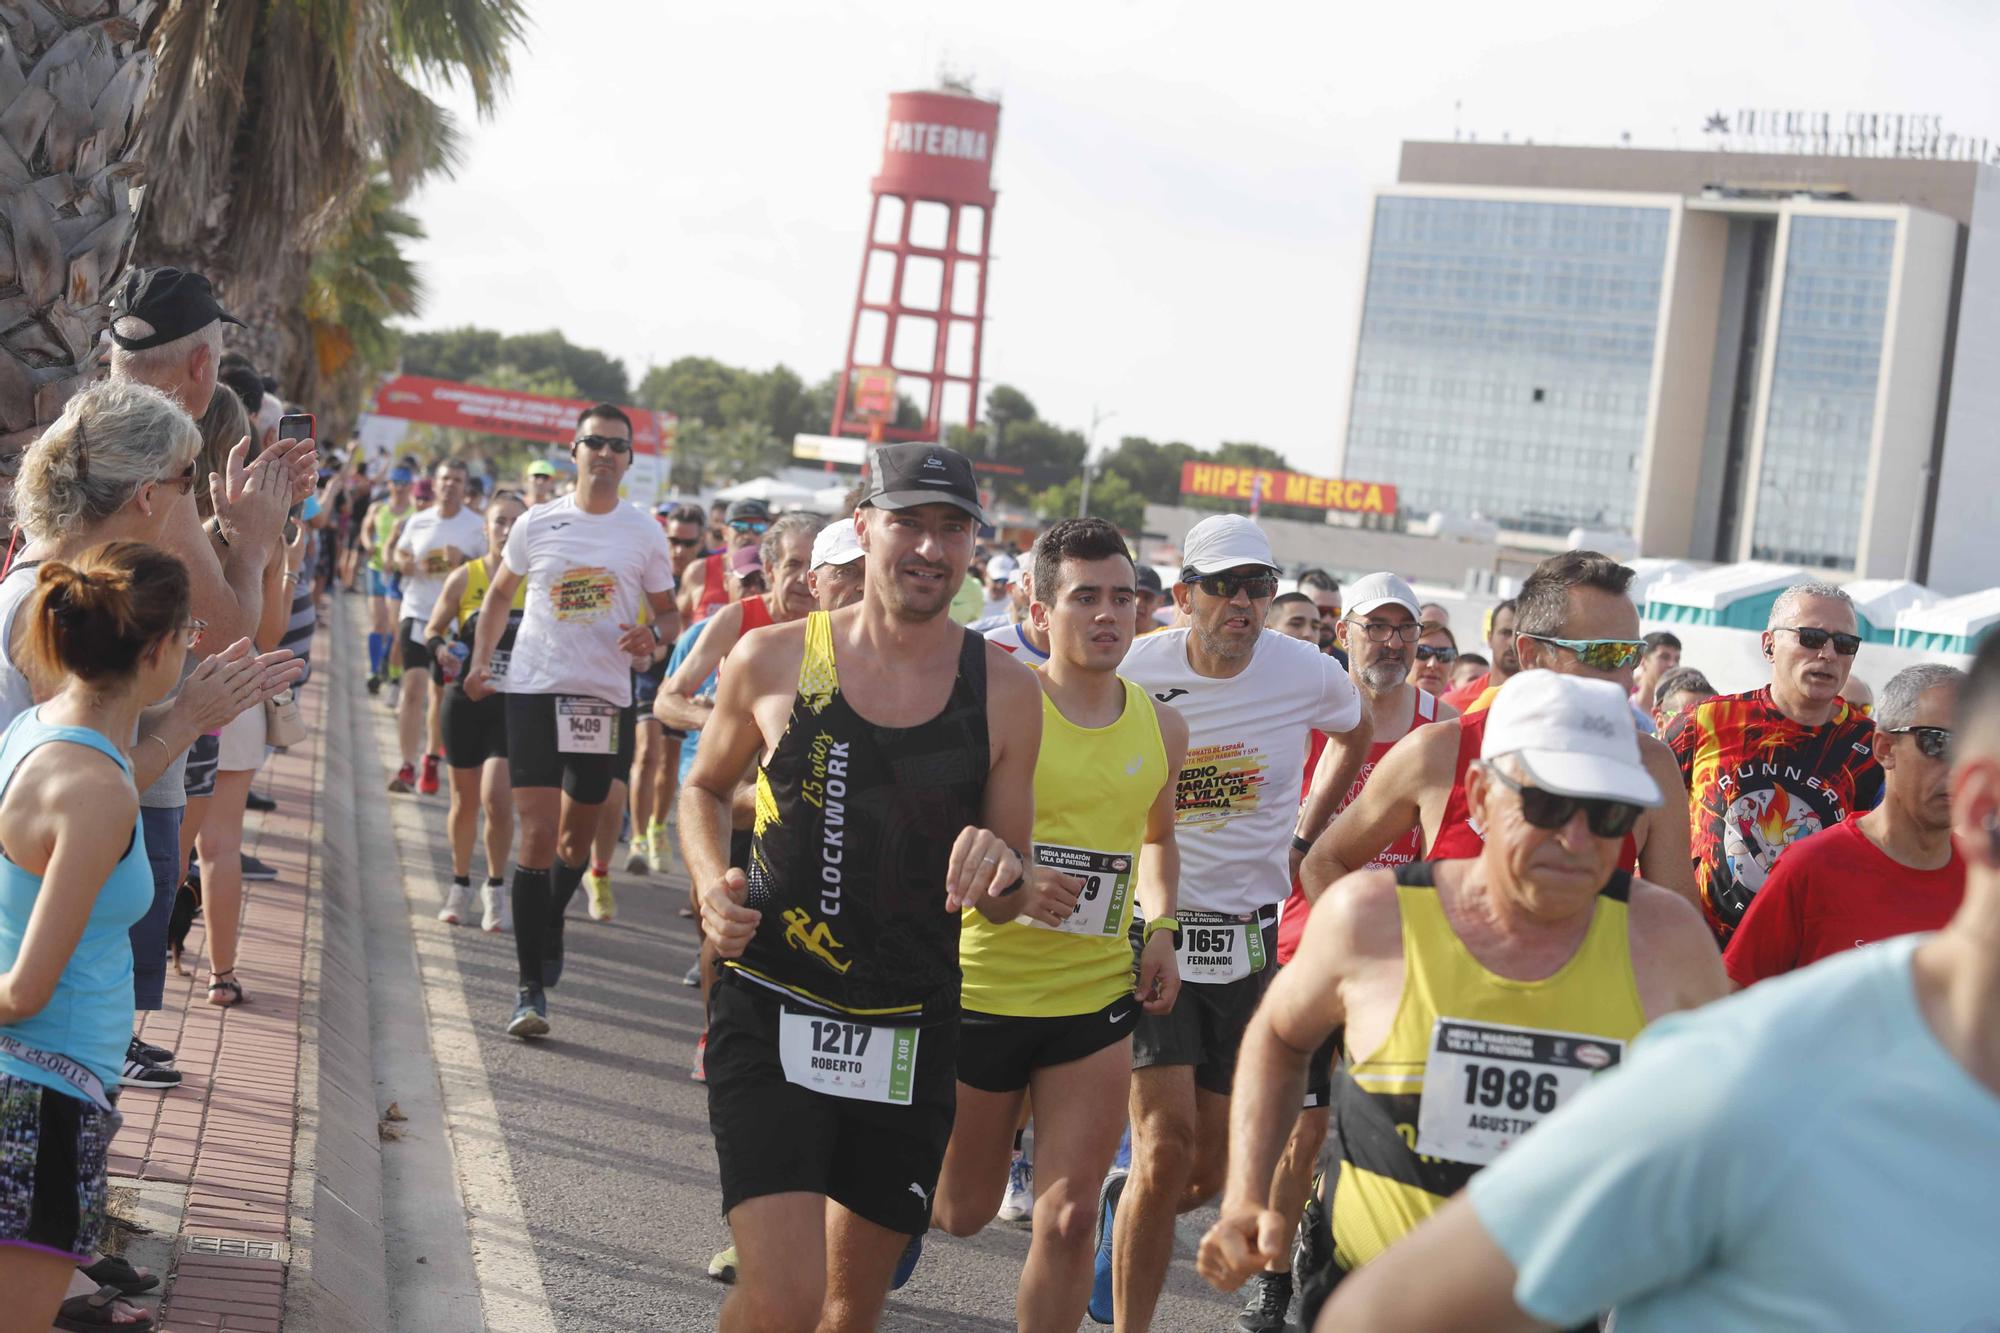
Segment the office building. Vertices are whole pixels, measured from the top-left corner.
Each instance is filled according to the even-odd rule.
[[[1860,577],[1914,578],[1947,592],[1989,586],[2000,568],[2000,530],[1989,497],[2000,469],[2000,170],[1972,162],[1789,154],[1413,142],[1404,144],[1398,182],[1376,190],[1348,418],[1337,439],[1336,475],[1395,483],[1405,515],[1484,516],[1525,541],[1559,539],[1576,527],[1629,532],[1643,555],[1712,561],[1767,560]]]

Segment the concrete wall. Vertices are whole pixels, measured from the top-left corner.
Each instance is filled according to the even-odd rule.
[[[1943,457],[1932,529],[1930,558],[1923,582],[1943,594],[1962,594],[2000,583],[2000,503],[1994,498],[2000,486],[2000,171],[1981,174],[1976,208],[1968,236]]]
[[[1497,543],[1440,538],[1279,519],[1259,519],[1277,558],[1289,572],[1298,567],[1319,566],[1344,578],[1378,570],[1394,570],[1409,578],[1431,581],[1455,588],[1463,587],[1468,571],[1511,572],[1523,561],[1505,558]],[[1146,543],[1139,556],[1149,563],[1177,564],[1179,547],[1187,530],[1214,512],[1173,506],[1146,505],[1144,531],[1163,535],[1163,543]],[[1174,548],[1175,560],[1163,561],[1156,558],[1158,545]]]
[[[1728,217],[1676,207],[1658,330],[1646,438],[1640,455],[1633,535],[1643,555],[1683,558],[1692,553],[1711,373],[1714,363],[1729,239]]]

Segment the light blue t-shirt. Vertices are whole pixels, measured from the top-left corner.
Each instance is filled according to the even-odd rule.
[[[1615,1306],[1617,1333],[1684,1333],[1688,1330],[1929,1330],[1962,1333],[2000,1329],[2000,1099],[1973,1079],[1941,1046],[1918,1010],[1910,960],[1925,936],[1906,936],[1842,955],[1649,1028],[1628,1063],[1548,1120],[1472,1181],[1468,1194],[1482,1225],[1516,1267],[1515,1302],[1536,1318],[1571,1327]]]
[[[664,678],[669,679],[690,654],[697,639],[712,619],[712,615],[702,619],[682,632],[669,657]],[[697,751],[700,737],[700,730],[693,730],[686,733],[681,745],[679,769],[679,780],[685,783]],[[712,671],[702,689],[713,689],[719,674]]]

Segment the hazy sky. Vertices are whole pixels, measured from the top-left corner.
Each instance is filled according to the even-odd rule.
[[[430,185],[413,203],[430,236],[417,252],[432,293],[418,328],[473,323],[513,332],[551,327],[623,358],[636,382],[648,366],[693,353],[760,368],[782,361],[813,381],[841,364],[890,91],[930,86],[945,63],[1002,99],[985,376],[1026,390],[1047,417],[1083,429],[1102,410],[1101,445],[1127,432],[1199,444],[1249,439],[1281,449],[1301,470],[1325,469],[1350,377],[1370,187],[1394,180],[1400,141],[1470,131],[1546,142],[1697,146],[1707,113],[1757,107],[1942,114],[1948,130],[2000,138],[2000,100],[1991,71],[2000,7],[1984,0],[1658,2],[1368,5],[1004,0],[982,4],[530,0],[535,17],[504,108],[478,123],[463,95],[442,94],[463,116],[469,152],[459,176]]]

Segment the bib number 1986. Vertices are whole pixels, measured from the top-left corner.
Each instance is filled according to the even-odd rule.
[[[1477,1023],[1442,1017],[1435,1021],[1418,1120],[1418,1153],[1483,1166],[1582,1090],[1598,1072],[1615,1066],[1622,1058],[1624,1042],[1603,1036]]]
[[[833,1015],[798,1013],[786,1009],[780,1021],[780,1058],[788,1082],[833,1096],[902,1105],[911,1103],[919,1030],[872,1025]]]

